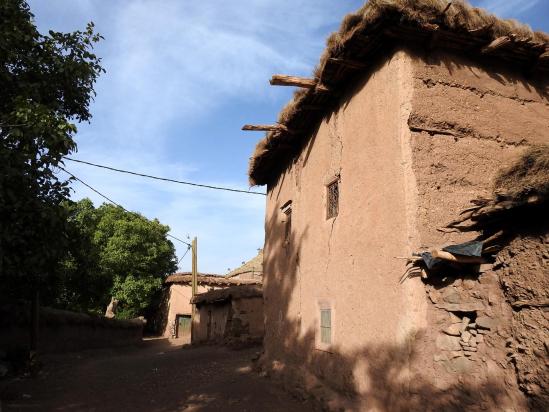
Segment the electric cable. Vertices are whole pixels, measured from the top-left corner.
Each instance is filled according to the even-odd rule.
[[[160,177],[136,172],[115,168],[110,166],[102,165],[86,161],[71,158],[65,156],[64,158],[70,161],[88,165],[113,171],[147,178],[157,180],[164,181],[186,185],[211,189],[250,194],[266,196],[266,194],[261,192],[249,191],[238,189],[217,186],[202,184]]]
[[[129,213],[135,213],[128,210],[118,203],[114,201],[85,182],[81,179],[76,176],[62,167],[60,166],[56,166],[61,170],[62,170],[66,173],[97,194],[116,206],[121,208],[125,211]],[[191,244],[180,239],[168,233],[167,236],[182,243],[187,245],[190,249]],[[189,249],[187,249],[187,253]]]

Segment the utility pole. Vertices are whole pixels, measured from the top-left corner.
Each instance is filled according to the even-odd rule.
[[[197,292],[197,278],[198,274],[197,263],[197,238],[195,237],[193,238],[191,247],[192,249],[192,279],[191,283],[192,289],[192,295],[193,299]],[[194,328],[196,312],[196,306],[193,302],[192,306],[191,319],[191,343],[193,343],[194,333]]]

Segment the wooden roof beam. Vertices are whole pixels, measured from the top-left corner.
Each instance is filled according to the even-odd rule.
[[[255,125],[247,124],[242,127],[243,132],[244,131],[270,131],[287,132],[288,128],[285,126],[281,124],[263,125]]]
[[[325,85],[319,84],[316,79],[285,75],[275,74],[269,81],[271,85],[278,86],[293,86],[310,89],[314,89],[318,91],[326,92],[329,90]]]
[[[365,69],[369,66],[367,65],[369,64],[355,60],[339,58],[329,58],[330,63],[338,64],[339,65],[348,68],[352,69],[361,70]]]
[[[491,42],[491,43],[486,46],[482,48],[481,53],[483,54],[487,54],[499,49],[507,45],[513,41],[513,39],[509,36],[503,36],[497,38]]]

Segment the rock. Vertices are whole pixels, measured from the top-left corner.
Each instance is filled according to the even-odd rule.
[[[477,348],[476,347],[464,346],[463,349],[464,351],[471,352],[477,352]]]
[[[461,339],[462,341],[468,343],[472,336],[471,333],[467,331],[463,331],[461,335]]]
[[[436,340],[436,344],[437,348],[438,348],[445,351],[458,351],[462,348],[459,342],[459,337],[450,336],[445,334],[439,334]]]
[[[477,328],[482,329],[492,330],[496,328],[497,324],[497,321],[487,316],[481,316],[476,319],[476,322]]]
[[[477,282],[471,279],[465,279],[463,282],[463,287],[468,290],[474,289],[477,285]]]
[[[428,292],[428,295],[433,304],[437,304],[440,298],[440,294],[436,291],[434,289],[430,289]]]
[[[450,323],[452,324],[459,323],[459,325],[462,321],[462,319],[458,316],[457,316],[451,312],[448,312],[450,319]]]
[[[449,289],[443,293],[443,300],[448,303],[453,304],[459,304],[462,300],[460,295],[457,291],[453,289]]]
[[[474,301],[476,302],[464,303],[455,304],[449,303],[437,303],[435,306],[440,309],[443,309],[450,312],[466,312],[481,311],[485,309],[484,305],[479,301]]]
[[[455,336],[460,336],[461,332],[461,323],[455,323],[457,324],[452,324],[450,327],[446,328],[443,332],[448,335]]]
[[[477,343],[474,337],[473,337],[469,340],[468,344],[469,342],[469,346],[473,347],[477,347]]]
[[[469,352],[468,351],[464,352],[464,355],[467,357],[469,357],[473,355],[473,352]]]
[[[477,344],[485,342],[484,341],[484,337],[481,335],[477,335],[476,338]]]
[[[464,355],[465,354],[461,351],[452,351],[450,354],[450,358],[456,358]]]
[[[468,329],[468,332],[472,334],[474,336],[476,336],[478,332],[477,331],[476,329]]]

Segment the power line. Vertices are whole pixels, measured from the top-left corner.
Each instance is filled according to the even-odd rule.
[[[177,263],[179,266],[179,264],[187,254],[191,248],[191,245],[188,245],[187,249],[183,255],[179,260]]]
[[[131,171],[125,170],[81,160],[65,157],[67,160],[92,166],[122,173],[163,181],[193,186],[211,189],[228,191],[249,194],[260,195],[265,196],[265,193],[236,189],[224,187],[201,184],[190,182],[160,177]]]
[[[134,213],[128,210],[118,203],[114,201],[85,182],[73,174],[62,167],[58,166],[59,168],[72,177],[97,194],[116,206],[121,208],[125,211],[129,213]],[[191,244],[180,239],[170,234],[167,234],[167,236],[173,239],[185,244],[190,248]],[[187,251],[185,254],[188,252],[188,248]]]

